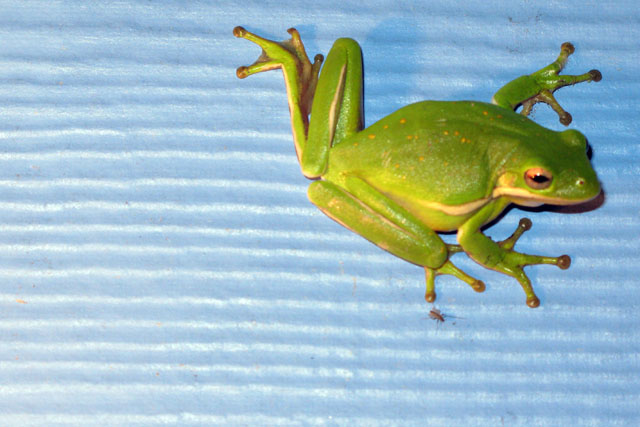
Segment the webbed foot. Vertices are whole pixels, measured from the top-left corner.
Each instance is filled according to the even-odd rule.
[[[556,61],[541,69],[529,75],[522,76],[508,83],[496,92],[492,100],[493,103],[510,109],[515,109],[520,105],[524,106],[521,113],[528,116],[534,105],[540,102],[546,103],[558,114],[560,122],[566,126],[572,122],[572,116],[561,107],[553,95],[556,90],[562,87],[576,84],[581,82],[600,81],[602,77],[600,71],[594,69],[580,75],[560,75],[569,57],[576,50],[570,42],[564,42],[561,47],[561,51]]]
[[[562,269],[568,269],[571,263],[571,258],[567,255],[562,255],[558,257],[553,257],[523,254],[512,250],[516,243],[523,233],[531,228],[532,222],[527,218],[522,218],[513,234],[508,238],[497,243],[501,247],[507,251],[505,257],[501,271],[512,276],[517,279],[523,288],[527,297],[526,302],[529,307],[534,308],[539,306],[540,302],[533,290],[530,280],[523,271],[523,267],[528,265],[543,264],[552,264],[557,266]]]
[[[233,33],[235,37],[246,39],[256,44],[262,48],[262,53],[252,65],[238,67],[236,71],[237,77],[243,79],[252,74],[280,68],[284,71],[286,83],[290,98],[289,103],[298,105],[304,118],[309,115],[320,68],[324,57],[320,54],[316,55],[312,64],[309,60],[299,34],[295,28],[288,29],[291,39],[279,42],[266,39],[248,31],[240,26],[233,28]]]
[[[426,287],[425,300],[430,303],[434,302],[436,298],[435,285],[435,277],[439,275],[452,275],[463,281],[473,288],[473,290],[477,292],[484,292],[486,288],[484,282],[470,276],[458,268],[448,259],[442,266],[436,269],[425,267]],[[451,248],[452,247],[459,248],[459,245],[447,245]]]

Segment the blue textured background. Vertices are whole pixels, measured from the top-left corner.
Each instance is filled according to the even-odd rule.
[[[638,425],[639,419],[640,186],[639,179],[640,11],[636,1],[455,2],[345,1],[299,3],[270,1],[152,2],[0,1],[0,418],[2,425],[92,425],[328,424],[553,425]],[[274,71],[238,81],[234,68],[254,62],[260,49],[230,34],[236,24],[272,38],[284,39],[286,27],[297,26],[310,54],[326,53],[336,37],[351,36],[362,44],[366,71],[366,119],[369,124],[408,103],[424,99],[488,99],[503,83],[553,61],[562,42],[571,40],[578,49],[568,65],[568,74],[600,68],[604,80],[561,90],[557,96],[593,147],[593,162],[607,195],[602,207],[585,213],[511,211],[487,233],[496,238],[507,237],[524,214],[535,224],[517,245],[524,252],[572,255],[574,263],[567,272],[548,266],[527,268],[543,305],[531,311],[516,281],[477,266],[460,254],[459,265],[489,284],[484,295],[449,277],[438,278],[438,308],[454,317],[439,325],[427,317],[422,270],[382,251],[329,220],[306,200],[306,182],[295,160],[282,77]],[[554,129],[562,128],[550,108],[537,105],[534,120]]]

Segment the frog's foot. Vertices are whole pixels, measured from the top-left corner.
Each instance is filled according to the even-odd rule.
[[[540,102],[546,103],[558,114],[560,122],[565,125],[571,124],[572,116],[562,108],[554,97],[553,92],[562,87],[576,84],[581,82],[600,81],[602,77],[600,71],[594,69],[580,75],[560,75],[569,57],[576,50],[570,42],[564,42],[561,47],[561,51],[556,61],[541,69],[529,75],[518,78],[507,84],[494,95],[493,102],[504,107],[514,109],[521,105],[523,106],[521,113],[528,116],[534,105]]]
[[[435,287],[435,277],[438,275],[443,275],[445,274],[452,275],[470,285],[475,292],[484,292],[485,288],[485,283],[470,276],[458,268],[448,259],[442,266],[436,269],[425,267],[426,287],[425,300],[430,303],[434,302],[436,298]],[[449,248],[454,247],[460,247],[457,245],[447,245]]]
[[[324,58],[321,54],[316,55],[312,64],[307,55],[299,34],[297,30],[293,28],[288,29],[291,39],[280,42],[269,40],[256,35],[237,25],[233,30],[234,36],[246,39],[256,44],[262,48],[262,54],[252,65],[239,67],[236,71],[238,78],[245,78],[249,75],[279,68],[283,70],[288,93],[290,106],[295,105],[299,106],[302,115],[308,118],[321,64]]]
[[[541,102],[548,104],[558,115],[561,123],[567,125],[571,123],[572,119],[571,115],[562,108],[554,97],[553,92],[562,87],[582,82],[600,81],[602,77],[601,72],[595,69],[580,75],[559,75],[566,64],[569,56],[575,51],[574,46],[568,42],[562,43],[560,55],[553,63],[531,75],[537,86],[539,93],[532,97],[522,102],[522,114],[528,115],[535,104]]]
[[[571,263],[571,258],[567,255],[562,255],[558,257],[552,257],[522,254],[513,250],[514,246],[523,233],[531,228],[532,222],[527,218],[523,218],[514,232],[510,237],[502,241],[498,242],[498,245],[507,251],[501,266],[497,270],[512,276],[517,279],[523,288],[527,297],[526,303],[529,307],[534,308],[539,306],[540,302],[538,298],[533,291],[530,280],[523,271],[523,267],[528,265],[543,264],[552,264],[557,266],[562,269],[568,269]]]

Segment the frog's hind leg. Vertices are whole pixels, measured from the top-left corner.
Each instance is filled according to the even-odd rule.
[[[432,302],[436,299],[435,286],[435,276],[443,274],[453,275],[467,283],[477,292],[484,292],[484,283],[467,275],[450,262],[449,255],[459,251],[459,245],[446,245],[438,235],[401,207],[361,180],[355,177],[347,177],[346,182],[346,189],[327,181],[315,181],[310,185],[308,193],[309,199],[320,209],[331,218],[385,250],[401,258],[425,268],[427,289],[425,297],[427,301]]]
[[[303,155],[301,164],[304,175],[310,178],[320,177],[325,171],[328,163],[329,149],[362,129],[364,123],[363,116],[363,76],[362,55],[360,47],[355,40],[348,38],[341,38],[336,40],[328,54],[320,75],[312,107],[312,112],[307,141]]]
[[[310,110],[318,79],[318,75],[323,58],[320,54],[316,55],[313,63],[310,62],[297,30],[291,27],[288,31],[291,36],[290,40],[279,42],[266,39],[252,33],[239,26],[233,29],[234,36],[246,39],[256,44],[262,48],[262,54],[252,65],[239,67],[236,71],[238,77],[243,78],[256,73],[276,69],[282,69],[287,90],[288,103],[290,108],[292,129],[297,156],[300,161],[307,136]]]
[[[509,109],[515,109],[520,105],[524,106],[521,113],[528,116],[534,105],[540,102],[546,103],[558,114],[560,122],[565,125],[571,124],[572,116],[562,108],[553,95],[556,90],[562,87],[576,84],[581,82],[600,81],[602,77],[600,71],[594,69],[580,75],[559,75],[567,62],[568,58],[575,50],[574,46],[568,42],[564,42],[561,47],[561,51],[557,59],[547,66],[529,75],[522,76],[508,83],[495,93],[492,102]]]

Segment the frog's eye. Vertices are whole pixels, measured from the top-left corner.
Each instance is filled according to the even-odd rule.
[[[551,173],[539,167],[535,167],[530,169],[525,172],[524,176],[526,184],[531,188],[536,190],[540,190],[548,188],[551,184],[553,178]]]

